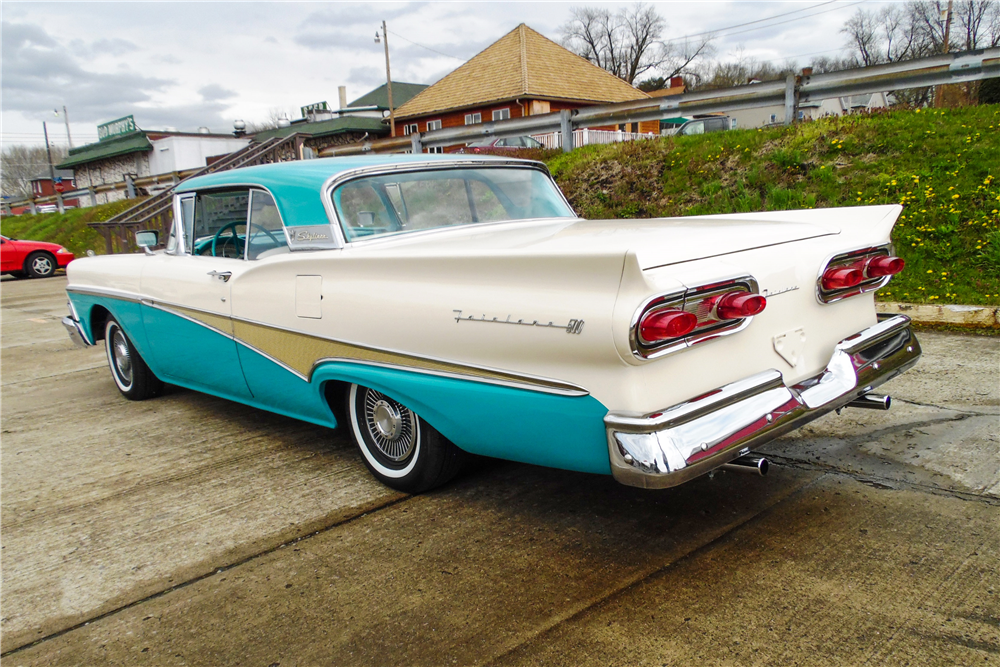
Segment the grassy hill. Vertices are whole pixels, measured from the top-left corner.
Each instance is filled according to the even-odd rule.
[[[1000,305],[1000,105],[986,105],[959,109],[887,111],[874,114],[831,118],[790,127],[739,131],[583,148],[550,157],[547,163],[575,209],[586,218],[654,217],[898,203],[906,207],[892,235],[897,253],[907,261],[907,269],[878,295],[884,300]]]
[[[589,218],[652,217],[896,203],[906,206],[892,236],[898,254],[907,261],[907,269],[879,294],[881,299],[913,302],[1000,305],[1000,105],[986,105],[959,109],[935,110],[902,110],[826,119],[785,128],[733,131],[714,134],[580,148],[569,154],[549,153],[542,155],[578,213]],[[133,204],[135,200],[57,214],[4,218],[1,231],[8,236],[58,242],[80,255],[88,249],[103,253],[103,239],[85,223],[109,218]]]
[[[56,213],[33,215],[5,216],[0,223],[0,232],[7,237],[51,242],[61,244],[78,256],[85,254],[87,250],[92,250],[99,255],[105,253],[105,243],[102,236],[86,225],[90,222],[104,221],[142,201],[142,199],[133,199],[120,201],[94,207],[68,210],[63,214]]]

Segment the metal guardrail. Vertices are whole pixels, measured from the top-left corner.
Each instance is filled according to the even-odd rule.
[[[409,135],[409,150],[420,153],[424,148],[450,146],[490,137],[508,137],[556,132],[563,134],[562,149],[567,152],[573,149],[572,132],[582,128],[656,120],[683,115],[718,113],[777,105],[784,105],[786,125],[794,121],[798,105],[810,101],[919,87],[968,82],[1000,76],[1000,48],[953,53],[857,69],[819,74],[789,75],[786,79],[714,90],[700,91],[662,98],[649,98],[616,104],[591,107],[467,126],[456,127]],[[401,150],[406,147],[401,137],[339,147],[323,152],[325,156]]]

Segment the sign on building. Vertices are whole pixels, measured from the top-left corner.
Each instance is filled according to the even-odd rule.
[[[100,141],[127,134],[138,131],[132,114],[128,116],[98,125],[98,136]]]
[[[324,112],[330,110],[326,101],[315,103],[301,107],[301,113],[303,118],[307,118],[311,114],[322,111]]]

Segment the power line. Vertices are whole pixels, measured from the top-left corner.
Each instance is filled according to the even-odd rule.
[[[387,31],[391,34],[409,43],[419,47],[443,56],[459,60],[465,60],[465,59],[441,52],[434,49],[421,44],[415,42],[407,38],[392,31]]]
[[[750,32],[809,18],[860,4],[868,0],[861,0],[804,16],[734,32],[726,32],[733,29],[769,21],[793,14],[808,11],[839,2],[839,0],[828,0],[810,7],[774,15],[766,18],[707,31],[685,35],[667,40],[669,42],[673,42],[706,35],[723,36],[730,36]]]
[[[819,15],[861,4],[868,0],[858,0],[858,1],[812,14],[807,16],[799,17],[792,19],[754,28],[728,33],[722,36],[730,37],[729,36],[751,32],[758,30],[772,27],[800,20],[807,18],[811,18]]]
[[[731,29],[738,28],[768,21],[785,16],[797,13],[803,12],[837,2],[839,0],[827,0],[827,1],[808,7],[752,21],[698,33],[695,33],[672,39],[670,41],[713,34]]]

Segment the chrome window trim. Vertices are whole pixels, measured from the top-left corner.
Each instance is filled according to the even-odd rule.
[[[825,305],[864,293],[876,291],[888,284],[893,276],[885,276],[875,282],[863,282],[856,286],[827,292],[823,289],[822,284],[823,275],[835,260],[846,257],[884,254],[890,256],[895,253],[892,242],[875,246],[863,246],[853,250],[837,252],[828,256],[821,265],[815,283],[815,294],[818,302]]]
[[[723,290],[728,287],[744,287],[749,293],[760,294],[758,282],[753,276],[742,274],[714,281],[708,284],[662,293],[645,299],[634,312],[630,323],[629,336],[630,349],[636,358],[644,361],[651,360],[713,340],[717,338],[734,334],[744,330],[752,321],[754,316],[739,319],[707,331],[693,332],[679,340],[651,348],[641,343],[638,325],[641,317],[647,310],[680,305],[681,310],[686,310],[688,297],[702,296],[710,285],[718,285],[715,289]]]
[[[321,189],[324,205],[341,247],[351,246],[394,238],[400,238],[400,234],[393,234],[356,241],[347,241],[340,218],[336,212],[332,196],[334,190],[345,183],[365,177],[424,171],[440,171],[464,168],[508,168],[531,169],[541,172],[549,181],[568,210],[577,217],[555,218],[538,218],[515,220],[494,221],[461,225],[462,228],[521,222],[528,220],[581,220],[566,198],[564,194],[555,182],[546,166],[540,162],[513,159],[481,160],[463,158],[422,163],[405,163],[394,165],[381,165],[369,167],[361,167],[336,174],[325,181]],[[438,230],[416,230],[406,233],[408,238],[413,234]],[[438,229],[455,229],[455,227],[446,227]]]
[[[165,251],[165,254],[176,256],[181,256],[189,254],[186,247],[186,237],[187,233],[184,228],[182,210],[183,212],[183,199],[196,199],[197,193],[195,192],[176,193],[173,197],[173,220],[172,229],[176,228],[177,243],[174,252]]]

